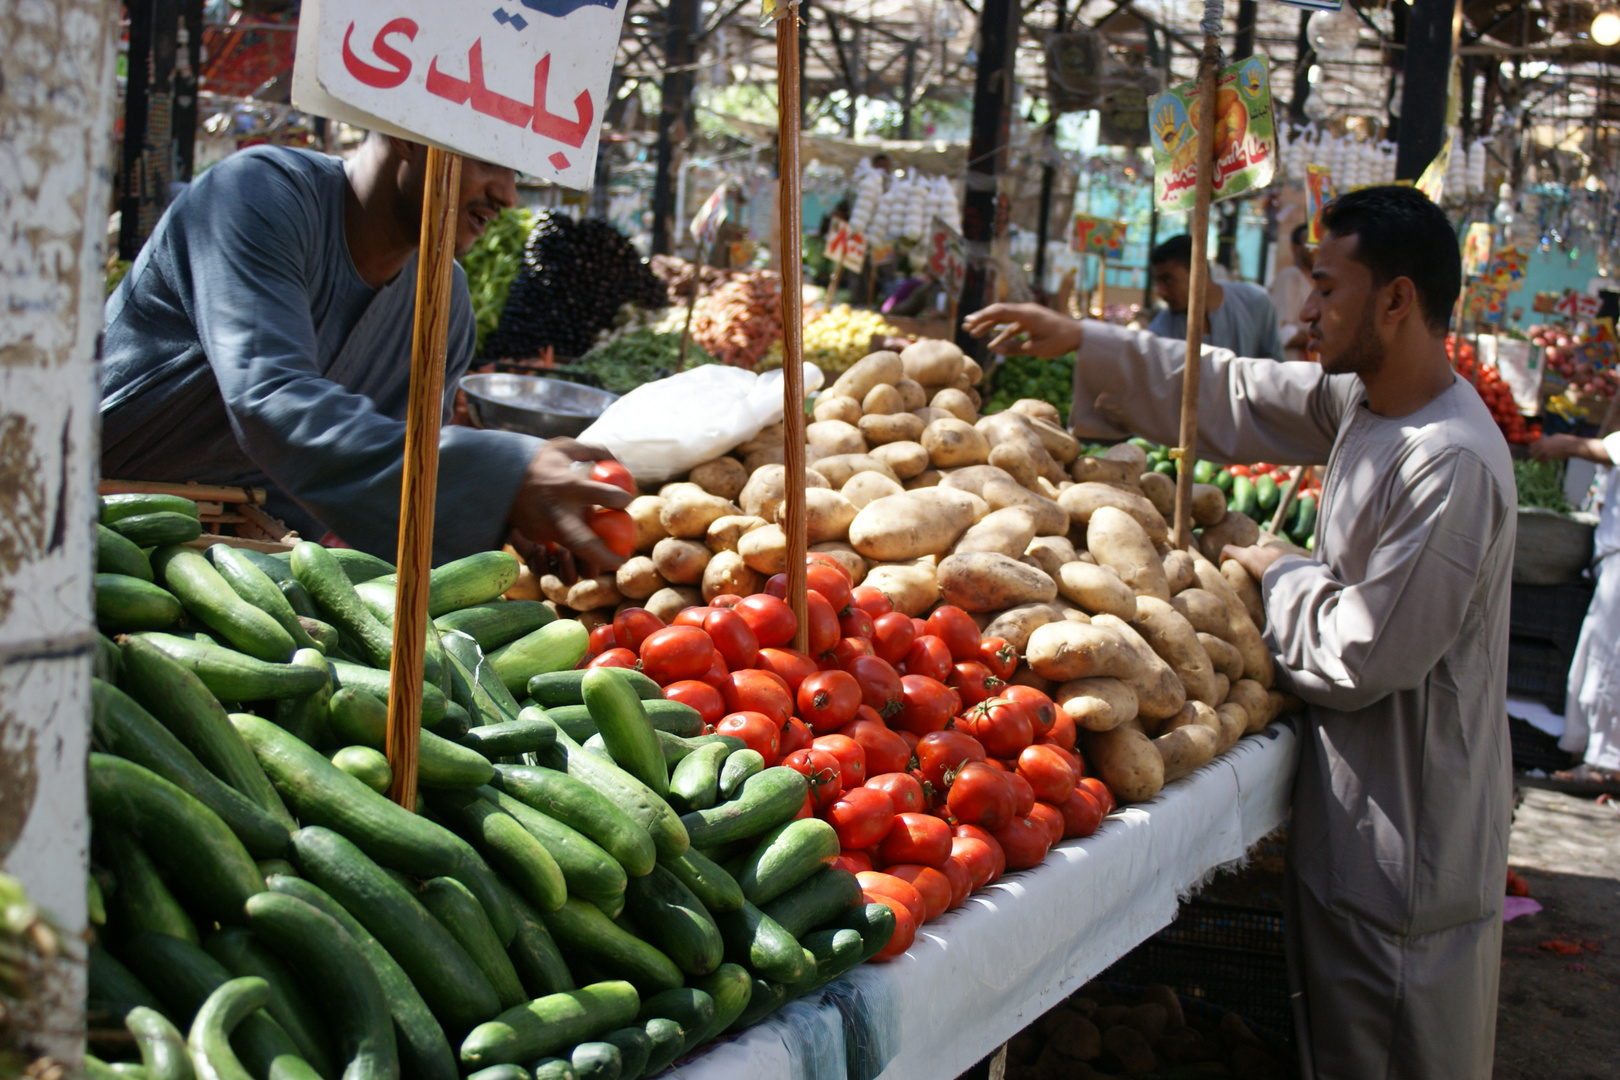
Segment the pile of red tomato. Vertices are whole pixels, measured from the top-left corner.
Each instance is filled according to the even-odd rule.
[[[890,959],[909,948],[919,925],[955,907],[1008,870],[1032,867],[1061,839],[1090,835],[1115,805],[1102,781],[1084,776],[1073,723],[1043,691],[1013,682],[1020,658],[1002,638],[983,639],[972,617],[958,607],[940,606],[925,621],[895,611],[877,588],[856,586],[832,558],[811,554],[808,567],[808,653],[792,649],[798,622],[785,599],[785,574],[771,579],[765,592],[745,597],[724,595],[681,612],[669,626],[647,610],[630,607],[592,631],[588,666],[636,667],[662,685],[667,696],[696,708],[712,732],[738,737],[766,760],[802,772],[812,785],[800,817],[819,816],[835,827],[843,850],[836,863],[856,874],[868,901],[884,903],[896,912],[897,933],[878,959]]]
[[[1447,336],[1447,353],[1457,373],[1472,381],[1509,443],[1528,444],[1540,438],[1542,433],[1540,423],[1527,423],[1514,401],[1511,391],[1494,366],[1480,365],[1476,376],[1475,350],[1472,344],[1465,340],[1459,342],[1456,334]]]

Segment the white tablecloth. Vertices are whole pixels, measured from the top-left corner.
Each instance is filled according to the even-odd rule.
[[[1240,860],[1248,849],[1285,821],[1297,754],[1297,738],[1289,725],[1277,724],[1146,802],[1112,815],[1093,836],[1055,846],[1040,867],[1009,875],[921,930],[909,952],[891,963],[862,967],[664,1075],[687,1080],[933,1080],[957,1076],[1175,918],[1180,898],[1195,890],[1213,869]]]

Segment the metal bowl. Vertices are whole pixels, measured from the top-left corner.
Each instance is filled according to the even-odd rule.
[[[460,381],[472,419],[478,427],[515,431],[544,438],[579,436],[618,396],[612,393],[554,379],[497,372],[466,375]]]

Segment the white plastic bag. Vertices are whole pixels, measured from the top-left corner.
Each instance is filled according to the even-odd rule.
[[[711,363],[638,387],[611,404],[579,437],[580,441],[609,450],[641,482],[661,482],[724,454],[783,417],[782,374],[779,370],[760,375],[738,368]],[[806,395],[822,387],[824,376],[814,364],[804,364]]]

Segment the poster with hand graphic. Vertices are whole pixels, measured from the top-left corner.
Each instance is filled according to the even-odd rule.
[[[1226,67],[1219,73],[1215,114],[1213,203],[1268,186],[1275,173],[1277,147],[1268,66],[1264,57],[1253,56]],[[1160,211],[1192,210],[1196,199],[1196,120],[1200,91],[1195,81],[1171,88],[1152,101],[1149,111],[1156,197]]]

